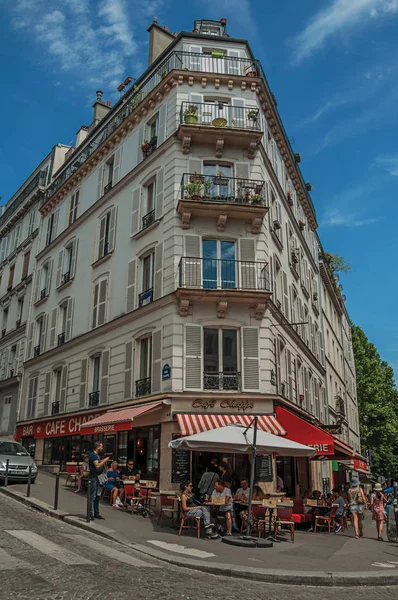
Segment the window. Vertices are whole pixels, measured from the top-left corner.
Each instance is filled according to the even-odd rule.
[[[22,297],[18,299],[17,308],[17,316],[16,327],[19,327],[21,324],[23,320],[23,319],[24,297]]]
[[[152,358],[152,336],[148,336],[139,340],[139,378],[136,382],[136,397],[147,395],[151,393]]]
[[[97,327],[105,323],[107,316],[107,306],[108,284],[108,278],[101,278],[94,284],[93,297],[92,327],[93,328]]]
[[[59,323],[58,342],[58,346],[63,344],[66,340],[67,319],[68,309],[68,303],[66,302],[60,306],[59,311]]]
[[[240,379],[240,373],[238,373],[237,331],[233,329],[204,328],[203,332],[204,338],[204,389],[212,389],[235,390],[239,389]]]
[[[79,190],[77,190],[71,197],[70,201],[69,214],[68,222],[68,226],[72,225],[76,220],[77,219],[77,215],[79,202]]]
[[[28,237],[32,234],[35,228],[35,222],[36,212],[34,208],[29,215],[28,230]]]
[[[144,189],[144,193],[146,196],[146,212],[142,219],[142,229],[144,229],[150,225],[155,221],[155,210],[156,188],[156,180],[152,180]]]
[[[9,308],[7,307],[3,309],[2,329],[2,335],[3,337],[6,333],[8,320]]]
[[[114,160],[115,158],[113,154],[105,164],[105,181],[104,194],[105,194],[112,188],[113,178]]]
[[[22,275],[21,279],[23,280],[28,276],[30,257],[30,251],[29,251],[24,254],[24,258],[22,271]]]
[[[15,270],[15,264],[11,266],[10,265],[8,283],[7,287],[7,291],[10,291],[13,287],[14,276]]]
[[[3,262],[7,255],[8,238],[6,237],[4,237],[0,242],[0,262]]]
[[[281,244],[283,244],[283,233],[282,229],[283,225],[282,220],[282,210],[280,202],[276,198],[273,191],[271,189],[271,218],[272,226],[271,224],[272,231],[275,235]]]
[[[99,227],[99,236],[98,251],[97,260],[99,260],[113,251],[114,245],[115,230],[116,210],[115,206],[106,213],[100,220]]]
[[[50,267],[50,263],[46,263],[42,268],[41,273],[41,275],[40,300],[48,296],[49,292],[49,283]]]
[[[52,388],[53,392],[52,401],[52,408],[51,412],[53,416],[60,413],[60,402],[62,382],[62,368],[53,371],[53,384]]]
[[[99,392],[100,386],[100,376],[101,356],[97,355],[93,357],[92,362],[92,391],[95,392]]]
[[[13,246],[12,250],[14,250],[19,246],[21,229],[22,224],[20,223],[18,223],[14,230]]]
[[[52,243],[56,236],[57,228],[58,214],[58,210],[55,210],[50,216],[48,220],[47,228],[46,241],[46,245],[48,245]]]
[[[235,242],[219,240],[203,240],[202,245],[203,267],[203,287],[209,289],[227,288],[232,289],[236,287],[236,247]]]
[[[11,406],[12,396],[6,396],[3,401],[3,405],[1,415],[0,428],[0,432],[8,432],[10,417],[10,412]]]
[[[46,334],[45,329],[45,316],[43,315],[37,319],[36,324],[35,338],[34,351],[34,357],[38,356],[45,351],[45,347],[44,349],[45,337]]]
[[[145,255],[142,259],[142,292],[139,296],[139,306],[143,306],[149,303],[153,300],[153,292],[154,272],[155,252],[151,251],[149,254]]]
[[[34,418],[36,410],[36,402],[38,383],[38,377],[34,377],[29,380],[28,387],[27,407],[26,416],[27,419]]]
[[[233,189],[234,181],[232,178],[232,167],[228,165],[210,164],[204,164],[204,171],[205,181],[210,181],[211,185],[208,192],[206,191],[211,198],[227,198],[236,194],[235,190]]]
[[[13,377],[16,375],[17,371],[17,348],[18,348],[17,344],[15,344],[11,347],[9,357],[7,377]]]
[[[149,143],[150,147],[149,153],[156,149],[157,145],[157,141],[159,126],[159,114],[157,114],[146,124],[146,141]]]

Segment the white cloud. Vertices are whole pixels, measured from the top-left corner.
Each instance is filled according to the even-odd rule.
[[[390,155],[386,155],[377,157],[375,161],[374,166],[383,168],[385,170],[392,176],[398,177],[398,154],[394,154]]]
[[[326,227],[338,227],[355,228],[363,226],[370,225],[374,224],[382,219],[382,217],[361,218],[352,213],[348,213],[342,209],[334,209],[325,213],[325,215],[321,223],[321,226]]]
[[[298,64],[318,50],[324,45],[327,39],[339,33],[344,33],[349,29],[362,27],[370,19],[375,19],[380,18],[388,13],[394,13],[398,12],[398,0],[333,0],[328,6],[315,14],[305,28],[294,39],[294,52],[293,63]]]

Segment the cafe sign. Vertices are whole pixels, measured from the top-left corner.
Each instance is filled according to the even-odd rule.
[[[219,401],[216,399],[198,399],[192,402],[192,409],[200,409],[206,411],[209,409],[215,409],[218,407],[223,410],[227,409],[231,411],[235,411],[239,413],[253,410],[254,406],[253,402],[246,400],[226,399]]]
[[[31,424],[17,426],[16,431],[15,438],[19,440],[24,437],[32,437],[35,439],[58,437],[80,434],[81,425],[86,423],[101,415],[103,413],[96,411],[98,412],[89,413],[62,418],[39,421]]]

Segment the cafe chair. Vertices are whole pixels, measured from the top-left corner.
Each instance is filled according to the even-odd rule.
[[[111,490],[108,490],[105,486],[102,493],[102,495],[101,499],[105,501],[106,499],[110,504],[111,502]]]
[[[295,524],[293,520],[292,522],[293,507],[289,508],[285,508],[277,508],[277,514],[274,523],[274,537],[276,538],[280,531],[283,531],[284,528],[287,528],[290,532],[291,540],[294,544]]]
[[[77,463],[67,462],[66,465],[67,476],[66,478],[65,485],[66,487],[69,483],[75,486],[76,487],[79,474],[77,470]]]
[[[174,525],[174,517],[178,515],[178,510],[175,505],[177,498],[172,498],[165,494],[160,494],[160,508],[159,515],[157,521],[157,525],[159,525],[159,522],[165,518],[171,518],[172,527]]]
[[[178,534],[179,537],[184,529],[197,529],[197,537],[200,538],[201,532],[200,534],[201,520],[199,517],[195,517],[185,516],[181,509],[180,503],[180,499],[178,499],[179,506],[180,512],[180,526]]]
[[[337,511],[337,507],[331,507],[331,511],[329,516],[321,515],[315,515],[315,522],[314,531],[316,534],[317,528],[328,528],[328,532],[330,535],[331,529],[335,532],[335,516]]]
[[[251,528],[252,534],[256,529],[259,533],[260,529],[260,525],[262,529],[265,521],[266,508],[262,506],[252,506],[252,524]],[[242,518],[241,533],[245,531],[247,527],[248,515],[247,515]]]

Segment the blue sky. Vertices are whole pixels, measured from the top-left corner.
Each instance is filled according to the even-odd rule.
[[[256,57],[261,60],[295,151],[301,153],[304,178],[312,183],[320,235],[326,250],[343,255],[352,263],[352,273],[341,277],[352,320],[359,324],[398,373],[398,322],[396,315],[398,284],[397,240],[398,144],[398,46],[396,39],[398,24],[398,0],[283,0],[277,3],[258,0],[196,0],[182,4],[176,0],[150,0],[144,3],[131,0],[0,0],[0,59],[2,66],[0,94],[3,115],[0,139],[0,194],[5,202],[55,143],[71,143],[80,125],[89,123],[96,90],[103,89],[105,99],[117,99],[116,86],[127,76],[137,77],[145,69],[147,57],[147,28],[155,16],[172,31],[192,30],[194,18],[227,18],[230,36],[248,38]]]

